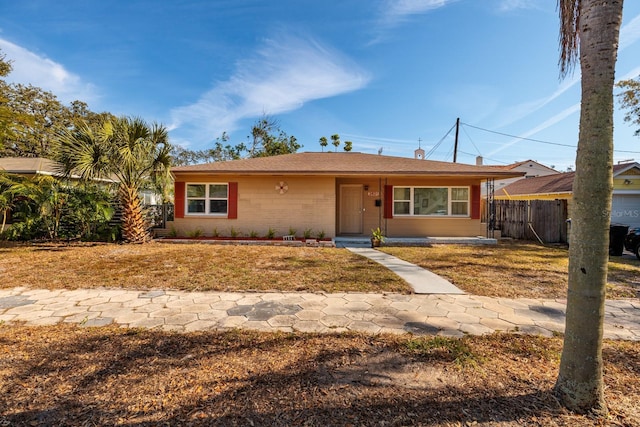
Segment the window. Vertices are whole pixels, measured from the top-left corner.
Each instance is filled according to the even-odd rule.
[[[228,184],[186,184],[186,201],[188,214],[203,214],[222,215],[227,214],[228,208]]]
[[[393,191],[394,197],[394,215],[401,216],[469,216],[469,187],[394,187]]]

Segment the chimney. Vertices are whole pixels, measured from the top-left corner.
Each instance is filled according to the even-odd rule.
[[[483,157],[481,156],[477,156],[476,159],[476,165],[478,166],[482,166],[483,164]]]

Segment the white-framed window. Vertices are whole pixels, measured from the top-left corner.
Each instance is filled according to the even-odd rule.
[[[188,183],[186,186],[186,214],[213,215],[226,215],[228,211],[228,183]]]
[[[393,206],[393,212],[394,216],[449,216],[466,217],[470,215],[470,187],[394,187],[393,190],[394,201]]]

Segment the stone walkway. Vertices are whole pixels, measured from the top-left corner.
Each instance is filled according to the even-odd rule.
[[[517,331],[523,333],[549,335],[564,330],[565,300],[504,299],[467,295],[420,295],[353,293],[326,294],[322,293],[228,293],[224,292],[134,291],[111,289],[55,290],[37,290],[25,288],[0,289],[0,323],[22,322],[28,325],[51,325],[61,323],[71,323],[87,327],[114,324],[124,327],[155,328],[171,331],[223,330],[237,328],[271,331],[329,332],[358,331],[370,333],[409,333],[459,337],[465,334],[483,334],[495,331]],[[613,339],[640,340],[640,302],[636,300],[611,300],[606,302],[605,337]]]

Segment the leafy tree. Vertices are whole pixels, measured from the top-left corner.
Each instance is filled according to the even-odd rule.
[[[20,157],[49,157],[51,152],[51,146],[56,133],[69,125],[69,111],[59,102],[54,94],[31,85],[14,84],[9,86],[8,97],[8,105],[14,113],[15,120],[12,138],[5,140],[5,154]]]
[[[636,77],[635,79],[624,80],[617,83],[616,86],[625,90],[617,95],[621,106],[629,110],[626,114],[624,120],[632,123],[639,127],[640,125],[640,77]],[[640,136],[640,127],[634,132],[636,136]]]
[[[52,150],[56,136],[62,129],[69,128],[81,120],[96,124],[102,117],[111,115],[108,113],[97,114],[90,111],[86,103],[79,101],[73,101],[69,107],[63,105],[54,94],[32,85],[10,84],[0,78],[0,156],[33,157],[53,157]],[[12,71],[11,64],[1,52],[0,54],[0,77],[6,77]]]
[[[613,95],[614,75],[623,5],[623,0],[559,0],[560,22],[561,73],[564,77],[576,63],[580,63],[582,88],[580,123],[575,176],[573,187],[572,226],[570,239],[566,327],[559,374],[555,386],[556,393],[562,403],[572,410],[580,413],[591,412],[604,416],[607,412],[604,396],[602,346],[605,292],[607,273],[609,227],[611,207],[613,155]]]
[[[302,147],[294,136],[288,136],[285,132],[281,130],[278,121],[271,117],[265,115],[254,124],[251,131],[252,140],[251,145],[247,148],[248,152],[248,157],[264,157],[271,156],[294,153]]]
[[[240,159],[242,155],[246,150],[245,144],[239,144],[235,146],[228,144],[224,145],[229,139],[227,134],[223,133],[221,137],[217,138],[213,148],[204,150],[190,150],[177,146],[172,148],[171,154],[172,160],[172,164],[177,166],[201,163],[209,163],[219,161],[233,160]]]
[[[324,148],[328,146],[328,141],[326,137],[322,136],[319,140],[320,145],[322,150],[322,152],[324,152]]]
[[[89,240],[116,240],[115,231],[109,229],[108,221],[113,217],[115,210],[112,201],[113,195],[107,186],[94,183],[87,183],[84,185],[75,185],[67,187],[68,200],[67,207],[61,220],[61,223],[67,231],[69,237],[74,237],[79,236],[84,239]]]
[[[345,141],[344,146],[343,148],[345,152],[349,152],[352,151],[352,141]]]
[[[171,149],[166,128],[158,124],[149,125],[140,118],[121,117],[114,120],[104,119],[95,130],[86,123],[82,123],[73,130],[66,130],[59,135],[60,150],[60,160],[64,166],[65,173],[79,174],[84,180],[109,179],[115,177],[118,184],[118,197],[122,210],[122,231],[125,242],[142,243],[150,239],[139,193],[140,191],[154,184],[168,184],[170,176],[169,172],[171,161],[170,153]]]
[[[335,149],[336,153],[337,151],[337,149],[341,142],[340,141],[340,136],[337,134],[333,134],[332,136],[331,134],[332,145],[334,145]]]
[[[53,177],[48,175],[38,175],[30,179],[23,180],[12,187],[12,191],[23,198],[31,202],[25,209],[23,206],[23,213],[26,212],[27,216],[34,215],[32,219],[35,223],[39,223],[45,228],[48,239],[55,239],[59,238],[60,223],[68,198],[63,185],[60,181]]]

